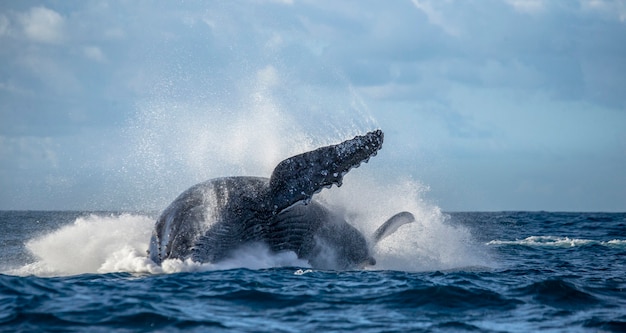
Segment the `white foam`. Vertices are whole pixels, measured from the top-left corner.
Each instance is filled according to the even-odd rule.
[[[252,243],[244,246],[234,251],[229,258],[217,263],[206,263],[202,264],[194,262],[189,259],[182,261],[178,259],[171,259],[165,260],[162,264],[162,273],[193,272],[200,271],[223,270],[241,268],[254,269],[252,270],[265,269],[279,267],[308,267],[308,263],[304,260],[298,258],[294,252],[290,252],[272,253],[268,247],[261,243]]]
[[[294,275],[304,275],[310,273],[314,272],[313,271],[312,269],[297,269],[294,273]]]
[[[616,239],[605,242],[602,243],[604,243],[608,246],[619,247],[617,248],[622,248],[626,247],[626,240],[623,240]]]
[[[428,187],[418,182],[408,179],[391,180],[365,171],[347,175],[345,185],[339,190],[326,191],[321,194],[322,200],[343,210],[347,220],[368,237],[372,236],[375,230],[390,217],[401,211],[410,211],[415,217],[416,221],[402,226],[394,233],[379,242],[373,249],[377,264],[369,269],[385,270],[418,271],[447,270],[489,266],[488,255],[484,248],[474,242],[469,229],[451,224],[448,215],[441,212],[440,208],[424,199],[428,191]]]
[[[12,272],[21,275],[69,275],[85,273],[103,273],[124,270],[149,271],[149,264],[146,260],[146,251],[154,221],[147,216],[127,214],[102,216],[93,214],[88,216],[78,218],[71,224],[66,225],[57,230],[28,241],[25,248],[38,260]]]
[[[618,240],[618,239],[607,241],[601,241],[579,238],[573,238],[562,236],[530,236],[520,240],[493,240],[485,244],[497,246],[500,245],[519,245],[537,247],[575,247],[591,245],[598,245],[612,247],[621,247],[626,246],[626,240]]]

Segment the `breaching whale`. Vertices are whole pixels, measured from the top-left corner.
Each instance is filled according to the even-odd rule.
[[[167,259],[188,259],[202,263],[214,263],[226,259],[243,246],[259,242],[268,246],[273,252],[294,251],[299,258],[307,260],[314,269],[352,269],[376,264],[371,252],[374,245],[402,225],[414,221],[413,214],[404,211],[393,216],[379,227],[369,239],[341,217],[313,198],[314,194],[333,185],[341,186],[343,177],[350,169],[368,161],[383,145],[383,131],[377,130],[334,145],[326,146],[285,159],[276,166],[270,178],[237,176],[212,179],[193,186],[178,196],[162,213],[155,224],[148,252],[149,258],[158,264]]]

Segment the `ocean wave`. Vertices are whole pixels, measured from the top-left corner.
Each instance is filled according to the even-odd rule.
[[[626,248],[626,240],[617,239],[606,241],[600,241],[588,239],[573,238],[560,236],[531,236],[523,239],[513,240],[493,240],[486,243],[486,245],[504,246],[517,245],[536,247],[575,247],[596,245],[617,248]]]
[[[561,309],[576,309],[589,307],[601,303],[597,298],[581,289],[581,288],[570,282],[560,279],[547,279],[547,280],[536,282],[524,287],[518,288],[517,291],[521,297],[530,296],[537,302]]]

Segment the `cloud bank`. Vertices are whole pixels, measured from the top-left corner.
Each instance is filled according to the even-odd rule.
[[[199,166],[208,164],[207,151],[221,156],[221,163],[244,173],[252,167],[236,162],[234,156],[219,152],[211,133],[192,136],[184,128],[195,121],[198,131],[241,133],[251,130],[252,122],[234,120],[266,118],[282,125],[260,132],[255,139],[279,146],[263,162],[270,165],[281,153],[340,139],[364,128],[380,126],[388,133],[385,153],[379,156],[389,177],[414,177],[432,188],[429,196],[445,210],[511,210],[511,209],[626,211],[626,0],[482,0],[481,2],[410,0],[381,3],[376,1],[231,1],[206,4],[201,1],[152,3],[109,1],[56,3],[50,0],[0,4],[0,209],[154,209],[183,187],[224,171]],[[241,150],[237,162],[255,154],[246,135],[232,135],[235,148]],[[270,135],[290,131],[307,134],[284,142]],[[168,145],[196,143],[196,148],[183,154]],[[160,192],[145,201],[135,199],[144,193]],[[169,174],[151,179],[150,170]],[[145,156],[132,162],[133,155]]]

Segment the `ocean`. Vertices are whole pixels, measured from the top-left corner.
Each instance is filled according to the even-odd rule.
[[[114,212],[1,211],[0,258],[0,332],[15,332],[294,332],[626,332],[626,213],[489,212],[445,213],[434,210],[420,216],[414,226],[400,230],[377,246],[377,266],[355,271],[322,271],[312,269],[292,253],[273,254],[261,248],[242,253],[225,263],[205,265],[177,261],[160,267],[150,263],[145,254],[155,214]]]

